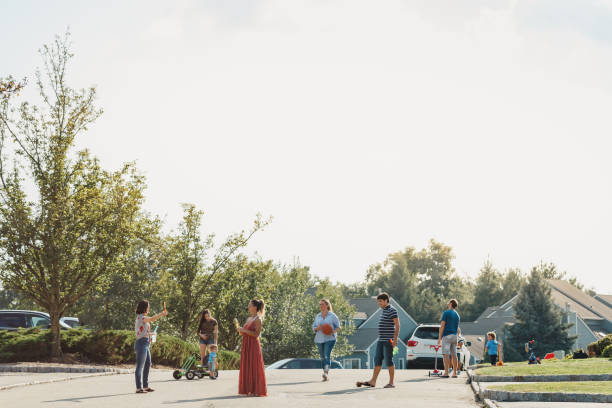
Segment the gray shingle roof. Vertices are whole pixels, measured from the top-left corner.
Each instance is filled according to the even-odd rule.
[[[369,317],[376,312],[379,308],[377,300],[374,298],[357,298],[349,300],[350,304],[355,307],[356,312],[365,313]]]
[[[612,322],[612,309],[600,301],[590,296],[586,293],[564,280],[552,280],[546,280],[551,287],[553,296],[555,303],[563,309],[565,309],[566,302],[570,304],[570,308],[575,311],[584,319],[604,319]],[[557,301],[559,292],[564,298],[562,305]]]
[[[377,328],[373,328],[369,329],[361,329],[357,330],[354,334],[348,337],[349,343],[353,344],[355,351],[365,351],[378,337],[378,332]]]

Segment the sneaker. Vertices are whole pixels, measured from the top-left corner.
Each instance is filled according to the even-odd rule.
[[[328,375],[325,371],[322,376],[324,382],[327,381],[328,381]]]

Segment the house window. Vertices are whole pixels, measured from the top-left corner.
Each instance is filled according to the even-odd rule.
[[[361,367],[361,360],[359,359],[344,359],[343,361],[344,369],[360,369]]]

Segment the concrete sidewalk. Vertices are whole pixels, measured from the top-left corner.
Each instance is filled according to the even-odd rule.
[[[369,379],[371,370],[332,370],[331,381],[322,384],[320,370],[268,370],[267,375],[269,397],[262,398],[250,398],[237,395],[238,371],[222,371],[218,380],[203,379],[189,381],[185,379],[173,380],[170,371],[157,371],[152,373],[150,386],[156,389],[155,393],[135,394],[134,376],[125,374],[79,379],[58,383],[35,385],[29,387],[0,391],[0,405],[13,408],[41,406],[48,407],[66,407],[80,402],[82,406],[106,408],[110,406],[114,408],[165,406],[210,408],[219,407],[315,407],[369,408],[380,405],[391,405],[429,408],[448,406],[455,408],[479,407],[464,375],[458,379],[428,378],[426,370],[397,370],[396,389],[382,389],[388,379],[386,371],[382,373],[377,388],[356,388],[355,381]]]

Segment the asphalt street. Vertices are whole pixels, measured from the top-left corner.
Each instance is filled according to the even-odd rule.
[[[160,407],[164,406],[189,408],[194,407],[333,407],[352,408],[384,406],[437,407],[451,406],[455,408],[479,407],[464,375],[457,379],[428,378],[426,370],[397,370],[396,389],[383,389],[388,379],[386,371],[382,373],[376,388],[356,388],[355,381],[369,379],[371,372],[367,370],[332,370],[330,382],[321,382],[320,370],[267,370],[268,397],[247,397],[237,395],[238,371],[223,371],[217,380],[204,379],[198,380],[173,380],[170,371],[153,371],[150,385],[156,392],[144,394],[135,394],[134,374],[125,374],[85,378],[55,383],[34,385],[0,391],[0,406],[21,407],[107,407],[117,408]]]

